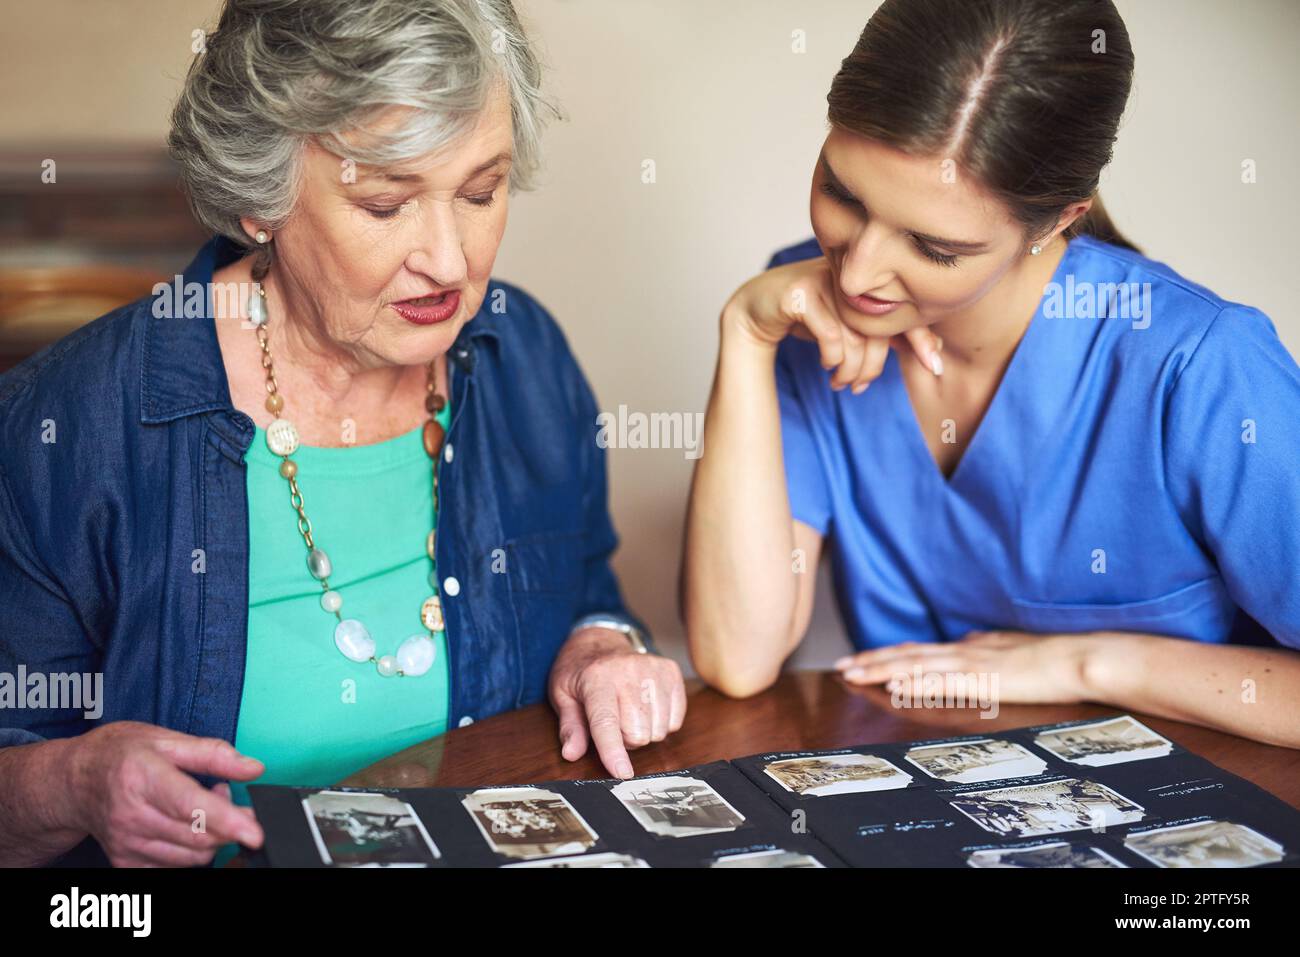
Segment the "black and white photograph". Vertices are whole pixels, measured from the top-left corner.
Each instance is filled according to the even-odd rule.
[[[934,778],[955,783],[973,783],[1040,774],[1046,770],[1046,762],[1018,744],[1003,740],[990,738],[979,740],[923,746],[910,749],[905,756],[906,760]]]
[[[1143,820],[1144,808],[1096,781],[1071,779],[969,792],[950,798],[951,804],[985,830],[1004,836],[1024,837],[1086,829],[1101,829]]]
[[[1127,867],[1100,848],[1090,845],[1065,842],[1057,842],[1026,847],[1009,847],[981,849],[970,853],[965,860],[968,866],[976,868],[1122,868]]]
[[[1102,766],[1167,756],[1171,753],[1174,744],[1128,715],[1104,721],[1043,732],[1035,737],[1035,744],[1064,761],[1087,766]]]
[[[419,818],[409,804],[386,794],[342,791],[321,791],[308,796],[302,803],[322,864],[338,867],[385,867],[428,866],[438,861],[441,855]]]
[[[765,850],[727,855],[715,859],[709,864],[710,868],[824,868],[823,864],[811,855],[776,848]]]
[[[1126,835],[1125,846],[1162,868],[1244,868],[1276,863],[1284,860],[1285,852],[1282,845],[1247,826],[1223,820],[1209,820]]]
[[[462,804],[475,822],[485,840],[496,853],[506,857],[526,860],[557,855],[580,854],[594,846],[599,838],[563,796],[549,790],[532,786],[475,790],[463,798]]]
[[[873,755],[851,753],[836,755],[824,755],[787,759],[771,762],[765,766],[764,772],[788,791],[807,797],[897,789],[906,787],[914,780],[911,776],[884,759]]]
[[[666,776],[654,778],[625,781],[611,788],[611,792],[647,831],[661,836],[679,838],[734,830],[745,822],[745,818],[708,784],[696,778],[684,776]]]

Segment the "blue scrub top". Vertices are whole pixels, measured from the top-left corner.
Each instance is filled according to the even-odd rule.
[[[859,650],[907,641],[955,641],[971,629],[1059,633],[1111,630],[1152,633],[1210,642],[1242,641],[1260,625],[1280,644],[1300,649],[1300,370],[1261,311],[1222,299],[1162,264],[1087,236],[1072,239],[1043,298],[987,411],[951,478],[945,479],[926,446],[892,349],[880,378],[860,395],[832,391],[815,343],[789,337],[779,346],[776,373],[792,517],[825,534],[840,609],[851,640]],[[814,239],[777,253],[770,266],[821,255]],[[1126,297],[1121,290],[1149,291],[1149,311],[1142,313],[1140,296]]]

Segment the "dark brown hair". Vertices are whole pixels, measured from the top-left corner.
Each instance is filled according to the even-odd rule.
[[[1095,196],[1092,208],[1064,231],[1067,238],[1083,233],[1138,251],[1115,227],[1096,193],[1101,171],[1111,159],[1113,144],[1131,87],[1134,59],[1127,31],[1111,0],[885,0],[868,22],[851,54],[844,59],[828,93],[829,119],[834,126],[915,154],[950,159],[1004,202],[1032,239],[1050,231],[1067,205]]]

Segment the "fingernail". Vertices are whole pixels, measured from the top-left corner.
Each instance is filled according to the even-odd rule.
[[[842,670],[853,663],[853,658],[850,656],[846,656],[839,659],[835,662],[833,667],[838,670]]]
[[[634,772],[630,762],[623,761],[619,763],[616,773],[620,778],[627,779],[631,778],[633,776]]]
[[[865,392],[868,387],[869,383],[861,383],[855,386],[854,386],[852,391],[854,395],[859,395],[864,392]]]
[[[930,367],[935,377],[942,376],[943,372],[943,362],[941,356],[936,352],[932,352],[930,362]]]
[[[853,668],[844,673],[845,679],[851,681],[859,681],[865,679],[867,673],[865,669],[861,668]]]

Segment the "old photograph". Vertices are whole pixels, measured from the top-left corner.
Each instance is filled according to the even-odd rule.
[[[1123,868],[1127,866],[1099,848],[1087,845],[1058,842],[1027,847],[1011,847],[983,849],[969,853],[966,862],[971,868]]]
[[[1056,781],[970,792],[950,798],[951,804],[985,830],[1004,836],[1024,837],[1086,829],[1097,829],[1141,821],[1144,811],[1142,807],[1099,783],[1081,779],[1066,779]]]
[[[1125,846],[1162,868],[1244,868],[1280,862],[1285,859],[1285,851],[1279,843],[1246,826],[1222,820],[1210,820],[1126,835]]]
[[[484,838],[495,852],[506,857],[525,860],[564,854],[582,854],[598,841],[597,835],[563,796],[542,788],[524,787],[475,790],[463,798],[462,804],[475,822]]]
[[[1035,744],[1064,761],[1087,766],[1101,766],[1170,755],[1173,747],[1172,743],[1129,716],[1041,733],[1035,737]]]
[[[640,858],[622,853],[607,852],[592,854],[574,855],[526,861],[505,865],[506,868],[544,868],[567,869],[596,868],[649,868],[647,862]]]
[[[613,787],[611,792],[647,831],[663,836],[683,837],[734,830],[744,823],[745,818],[708,784],[693,777],[681,776],[663,777],[625,781]]]
[[[710,868],[821,868],[825,866],[811,855],[779,849],[766,850],[728,855],[717,858],[710,863]]]
[[[861,754],[841,754],[786,759],[768,763],[763,772],[789,791],[804,796],[815,796],[888,790],[907,787],[914,778],[881,757]]]
[[[973,783],[1040,774],[1046,770],[1046,762],[1018,744],[1004,740],[989,739],[915,747],[907,752],[906,759],[932,777],[956,783]]]
[[[441,855],[419,818],[409,804],[386,794],[340,791],[321,791],[308,796],[302,803],[322,864],[339,867],[402,866],[426,866],[437,861]]]

